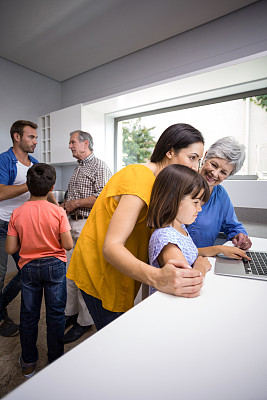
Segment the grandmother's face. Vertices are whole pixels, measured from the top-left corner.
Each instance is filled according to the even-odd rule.
[[[211,189],[215,186],[219,184],[230,175],[233,169],[233,165],[232,165],[227,161],[221,158],[211,158],[207,160],[206,160],[203,165],[201,169],[200,173],[204,178],[207,182]]]

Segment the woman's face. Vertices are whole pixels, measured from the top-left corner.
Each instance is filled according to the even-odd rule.
[[[202,158],[204,150],[204,146],[203,143],[199,142],[198,143],[194,143],[176,153],[174,152],[171,157],[170,162],[172,164],[178,164],[186,166],[198,172],[200,159]]]
[[[214,157],[216,158],[211,158],[205,161],[201,169],[200,173],[204,178],[207,182],[210,188],[212,188],[217,185],[219,184],[230,175],[233,169],[233,165],[231,164],[227,161],[223,159]]]

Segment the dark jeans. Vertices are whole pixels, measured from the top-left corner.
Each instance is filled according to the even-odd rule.
[[[60,357],[64,352],[64,342],[63,342],[65,326],[65,316],[64,312],[66,304],[66,263],[53,257],[35,259],[24,265],[21,271],[21,302],[20,325],[20,336],[22,351],[22,358],[25,363],[32,363],[37,361],[38,357],[38,352],[36,344],[38,333],[38,325],[43,294],[44,291],[46,310],[47,340],[48,354],[48,361],[50,363]]]
[[[98,299],[90,295],[89,295],[82,290],[81,291],[81,292],[87,307],[94,321],[97,330],[101,329],[116,319],[124,313],[122,312],[114,312],[107,310],[106,309],[102,307],[102,302]]]
[[[8,255],[5,250],[5,245],[8,227],[8,222],[6,221],[0,220],[0,322],[3,318],[3,309],[6,308],[9,303],[17,296],[20,291],[21,287],[20,278],[20,270],[18,266],[19,256],[18,252],[13,254],[12,256],[17,266],[18,272],[9,283],[3,290],[4,280],[6,275],[7,267]]]

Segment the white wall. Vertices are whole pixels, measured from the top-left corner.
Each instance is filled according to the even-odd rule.
[[[266,22],[267,8],[267,1],[262,0],[228,15],[179,35],[99,67],[63,82],[62,87],[62,106],[66,107],[74,104],[87,102],[152,85],[167,80],[171,80],[208,70],[229,63],[233,63],[242,58],[250,57],[267,49],[267,26]]]
[[[226,180],[221,184],[224,186],[228,193],[235,208],[236,207],[240,207],[256,209],[262,209],[267,210],[267,181],[251,180],[252,181],[236,180]],[[236,178],[238,179],[238,175]]]
[[[10,136],[10,128],[13,122],[20,119],[26,119],[38,123],[38,116],[48,113],[51,111],[61,108],[61,85],[57,82],[6,60],[0,57],[0,130],[1,134],[0,147],[0,153],[7,150],[12,144]],[[16,269],[13,259],[9,255],[8,272],[15,271]],[[37,148],[34,155],[38,158],[38,150]]]
[[[10,128],[13,122],[20,119],[26,119],[38,123],[38,116],[42,115],[61,108],[61,84],[53,80],[4,59],[0,57],[0,129],[1,135],[0,148],[0,152],[7,150],[12,144],[10,136]],[[39,155],[37,150],[34,155]]]

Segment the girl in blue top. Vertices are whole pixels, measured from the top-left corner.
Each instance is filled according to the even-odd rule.
[[[188,266],[199,270],[204,277],[206,273],[212,267],[206,257],[210,256],[214,256],[221,253],[234,258],[248,258],[245,252],[239,248],[219,245],[202,248],[197,248],[185,226],[193,223],[202,209],[202,205],[210,200],[210,189],[206,180],[199,174],[195,171],[185,166],[174,164],[164,168],[157,176],[153,186],[147,218],[147,223],[150,228],[156,228],[150,239],[149,246],[149,260],[151,265],[158,268],[162,267],[171,259],[186,261]],[[150,295],[154,292],[154,288],[150,287]]]
[[[199,211],[201,211],[201,202],[206,202],[209,198],[209,188],[205,180],[195,171],[185,166],[174,164],[164,168],[157,176],[152,190],[149,209],[147,219],[149,227],[156,228],[151,237],[149,244],[149,258],[150,264],[160,269],[169,259],[179,259],[187,262],[189,267],[197,268],[204,276],[211,267],[210,263],[206,257],[199,256],[198,250],[187,231],[185,224],[191,224],[196,218]],[[154,288],[150,287],[150,294],[154,292]]]

